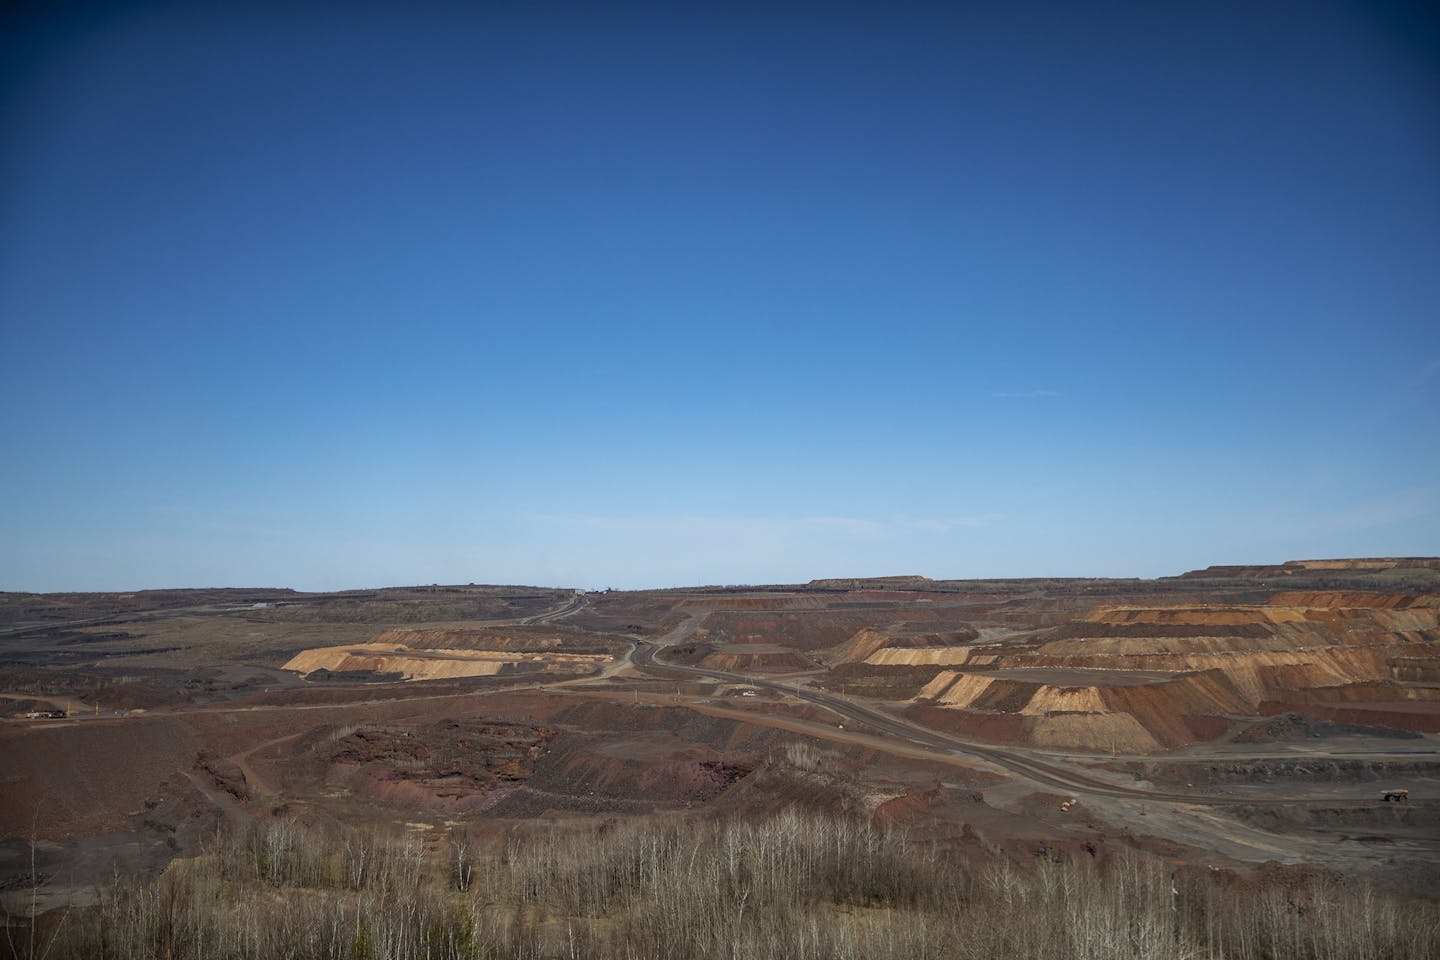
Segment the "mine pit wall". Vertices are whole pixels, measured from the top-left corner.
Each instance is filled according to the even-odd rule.
[[[1292,782],[1298,784],[1329,783],[1365,783],[1388,784],[1410,782],[1420,779],[1440,782],[1440,761],[1421,759],[1381,760],[1317,757],[1293,758],[1240,759],[1211,761],[1123,761],[1105,765],[1150,781],[1170,785],[1190,784],[1227,785],[1241,784],[1250,785]]]
[[[827,603],[825,598],[812,596],[781,595],[757,597],[716,597],[688,598],[679,602],[677,606],[682,609],[691,610],[728,610],[751,611],[810,610],[823,609]]]
[[[1257,712],[1263,715],[1270,715],[1299,712],[1325,720],[1346,724],[1375,727],[1419,733],[1440,733],[1440,701],[1401,704],[1365,702],[1359,703],[1326,703],[1308,700],[1271,701],[1261,704]]]
[[[1169,628],[1135,630],[1130,628],[1106,629],[1091,624],[1079,625],[1049,634],[1052,638],[1038,645],[1039,651],[1054,655],[1121,656],[1161,654],[1294,652],[1313,649],[1435,644],[1440,643],[1440,633],[1433,629],[1365,629],[1347,633],[1309,622],[1304,624],[1280,624],[1258,634],[1249,628],[1231,631],[1224,628],[1206,627],[1201,630]]]
[[[1305,833],[1332,834],[1340,830],[1350,835],[1343,838],[1385,842],[1399,840],[1430,840],[1440,831],[1440,806],[1412,802],[1405,804],[1378,804],[1360,807],[1349,806],[1329,807],[1318,805],[1296,805],[1280,808],[1273,805],[1232,807],[1226,812],[1242,822],[1270,833],[1281,834]]]
[[[906,717],[916,723],[939,731],[976,739],[995,744],[1018,745],[1025,741],[1027,726],[1024,718],[1017,715],[953,709],[924,703],[917,703],[903,711]]]
[[[499,651],[508,652],[539,652],[557,650],[561,645],[561,639],[552,635],[502,635],[491,631],[445,628],[423,629],[388,629],[375,637],[374,643],[401,646],[411,649],[438,649]]]
[[[911,648],[877,644],[876,634],[855,637],[845,652],[876,668],[929,665],[944,668],[916,692],[916,712],[938,727],[1015,735],[1015,727],[993,718],[1014,714],[1025,733],[1044,745],[1092,750],[1096,744],[1127,752],[1180,746],[1222,735],[1230,726],[1226,716],[1299,709],[1361,723],[1392,722],[1401,729],[1431,729],[1429,703],[1439,699],[1440,667],[1440,600],[1434,597],[1330,591],[1280,593],[1267,604],[1221,607],[1097,607],[1081,618],[1046,631],[1030,649],[1010,647],[1006,652],[974,644]],[[1025,668],[1070,668],[1106,673],[1170,673],[1173,677],[1149,683],[1060,685],[1015,678]],[[991,667],[1005,667],[1007,677],[988,675]]]
[[[1015,667],[1058,667],[1183,673],[1217,671],[1223,673],[1251,708],[1278,693],[1313,687],[1342,685],[1359,681],[1390,681],[1392,677],[1387,651],[1376,648],[1332,648],[1314,650],[1239,654],[1128,654],[1117,656],[1065,655],[1048,652],[1014,658]]]
[[[1240,713],[1248,705],[1223,671],[1212,669],[1181,674],[1151,683],[1114,685],[1061,685],[974,673],[946,671],[937,676],[921,693],[921,699],[933,699],[948,707],[993,709],[1001,705],[1014,705],[1015,712],[1037,715],[1052,712],[1100,712],[1114,710],[1129,711],[1153,702],[1166,711],[1179,707],[1189,712]]]
[[[1440,722],[1440,690],[1402,687],[1390,680],[1389,663],[1381,650],[1329,650],[1283,655],[1274,653],[1241,657],[1202,656],[1125,658],[1132,670],[1175,671],[1173,679],[1126,685],[1061,686],[989,676],[982,672],[941,671],[916,697],[947,709],[1036,717],[1065,716],[1063,722],[1048,722],[1037,728],[1037,744],[1086,750],[1100,738],[1111,740],[1104,748],[1128,752],[1175,748],[1221,735],[1229,728],[1223,716],[1264,714],[1296,709],[1337,720],[1433,733]],[[1083,658],[1025,657],[1024,666],[1093,667],[1093,661]],[[1380,709],[1377,701],[1437,702],[1435,714]],[[1077,720],[1086,714],[1094,718],[1110,715],[1128,715],[1147,736],[1137,735],[1127,721]]]
[[[466,628],[460,627],[404,628],[383,631],[371,642],[421,650],[484,653],[551,653],[620,655],[628,644],[613,637],[583,633],[556,633],[546,625],[510,628]]]
[[[969,663],[975,654],[975,646],[915,646],[911,649],[904,646],[888,646],[865,656],[864,663],[873,666],[957,666]]]
[[[935,662],[923,659],[926,654],[936,651],[944,652],[965,649],[981,635],[973,626],[964,628],[916,633],[894,634],[871,628],[864,628],[858,631],[847,641],[833,648],[827,659],[834,664],[865,662],[887,665],[912,665]],[[918,659],[906,659],[906,654],[914,654]]]
[[[0,731],[0,754],[7,783],[0,795],[0,837],[21,837],[65,841],[126,829],[132,811],[141,811],[162,782],[170,780],[183,786],[183,771],[189,770],[201,745],[185,723],[170,717],[154,716],[118,722],[64,722],[42,727],[33,726]]]
[[[1036,746],[1092,752],[1154,753],[1161,749],[1163,745],[1134,716],[1123,713],[1056,713],[1034,718],[1028,725],[1028,740]]]
[[[522,671],[546,672],[553,669],[582,668],[608,661],[608,655],[555,653],[518,653],[456,649],[434,649],[414,650],[395,644],[372,643],[346,645],[306,650],[292,658],[281,668],[307,675],[321,669],[334,673],[371,672],[375,674],[400,674],[406,680],[451,679],[502,675]]]
[[[1204,607],[1188,606],[1156,607],[1101,606],[1093,609],[1075,622],[1117,626],[1144,625],[1206,627],[1247,627],[1269,620],[1273,622],[1293,616],[1261,606]]]
[[[1106,711],[1107,706],[1100,690],[1094,686],[1078,687],[1059,687],[1043,685],[1035,689],[1025,704],[1018,712],[1027,716],[1043,716],[1055,713],[1100,713]]]
[[[359,652],[361,648],[352,647],[310,651],[297,655],[283,667],[306,675],[322,668],[333,673],[349,673],[370,672],[375,674],[398,673],[406,680],[452,678],[474,676],[487,676],[499,674],[506,661],[469,659],[445,660],[432,660],[406,656],[403,650],[379,650]]]
[[[691,747],[688,751],[647,758],[614,756],[583,735],[562,735],[553,745],[553,755],[538,768],[529,785],[535,788],[557,793],[592,794],[613,800],[632,801],[661,806],[680,806],[709,800],[752,771],[753,763],[699,747]]]
[[[1101,749],[1131,753],[1174,748],[1222,734],[1229,727],[1222,715],[1254,711],[1222,670],[1210,670],[1178,675],[1172,679],[1143,684],[1067,686],[988,676],[982,673],[943,672],[922,691],[921,697],[949,710],[1017,715],[1036,738],[1037,745],[1086,750]]]
[[[1221,672],[1213,670],[1183,675],[1172,681],[1144,685],[1108,687],[1101,691],[1106,710],[1131,716],[1165,748],[1175,748],[1203,739],[1202,734],[1216,728],[1214,723],[1207,725],[1193,718],[1215,718],[1244,712],[1244,701],[1227,676]],[[1222,723],[1218,732],[1228,728],[1228,723]]]
[[[1289,591],[1276,594],[1268,603],[1275,606],[1334,609],[1398,609],[1427,608],[1433,610],[1440,606],[1440,599],[1424,595],[1375,593],[1359,591]],[[1440,569],[1440,559],[1430,565],[1436,569]]]
[[[707,669],[725,672],[762,672],[783,673],[817,669],[818,665],[801,654],[794,652],[747,654],[735,654],[715,652],[708,654],[700,660],[699,666]]]
[[[922,692],[922,698],[933,699],[946,706],[958,709],[964,709],[978,705],[977,701],[986,696],[996,682],[994,678],[980,674],[946,671],[935,678]],[[1009,689],[1016,689],[1019,685],[1012,681],[1009,685]]]
[[[1440,684],[1440,656],[1420,657],[1394,656],[1391,660],[1391,669],[1395,680],[1405,682]]]
[[[912,715],[932,725],[1001,742],[1020,740],[1059,748],[1127,752],[1167,749],[1221,737],[1231,726],[1228,716],[1302,709],[1316,716],[1371,727],[1434,732],[1440,723],[1430,706],[1440,695],[1440,648],[1435,598],[1375,595],[1291,594],[1274,607],[1224,611],[1218,618],[1209,610],[1139,614],[1133,610],[1111,618],[1129,623],[1068,624],[1051,632],[1052,640],[1033,653],[977,654],[973,645],[916,651],[879,648],[865,659],[872,666],[930,664],[971,669],[941,671],[918,692]],[[1043,690],[1044,684],[995,686],[1002,679],[983,676],[985,666],[1054,667],[1175,673],[1175,679],[1156,683]],[[1309,604],[1346,604],[1344,609],[1315,609]],[[1020,730],[1004,719],[1013,711],[1022,722]]]
[[[866,628],[859,631],[843,644],[833,650],[832,661],[838,664],[866,661],[870,656],[888,645],[892,639],[889,635]]]
[[[1292,593],[1279,595],[1264,605],[1217,607],[1153,607],[1147,608],[1104,606],[1093,609],[1074,623],[1123,627],[1141,625],[1229,628],[1229,632],[1245,632],[1257,625],[1264,627],[1312,624],[1333,630],[1396,632],[1436,629],[1439,624],[1440,605],[1434,597],[1422,596],[1373,594]],[[1338,631],[1335,642],[1345,642]],[[1228,631],[1217,629],[1215,635],[1223,635]]]

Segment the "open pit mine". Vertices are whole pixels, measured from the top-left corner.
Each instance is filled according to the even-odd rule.
[[[1251,718],[1296,711],[1327,719],[1423,733],[1440,733],[1440,692],[1433,684],[1440,625],[1440,604],[1434,596],[1333,592],[1282,592],[1260,604],[1154,605],[1100,605],[1061,625],[992,641],[917,647],[880,644],[844,675],[864,679],[865,669],[904,666],[941,668],[907,697],[907,711],[923,722],[1011,742],[1074,750],[1151,753],[1224,737]]]
[[[286,590],[170,590],[129,594],[1,595],[0,894],[13,932],[69,910],[104,910],[106,877],[161,878],[217,855],[217,836],[263,847],[278,835],[323,837],[337,850],[408,849],[438,877],[474,850],[495,852],[494,869],[565,838],[598,850],[616,837],[805,816],[888,833],[977,877],[1034,864],[1143,862],[1174,878],[1235,892],[1271,884],[1358,883],[1385,896],[1440,900],[1440,558],[1370,558],[1212,567],[1162,579],[942,580],[909,575],[768,586],[596,592],[532,587],[454,586],[309,594]],[[346,890],[343,863],[339,852],[313,875]],[[506,907],[528,924],[557,905]]]

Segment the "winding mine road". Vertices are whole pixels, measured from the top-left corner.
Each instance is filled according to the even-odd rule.
[[[1009,750],[960,741],[829,693],[741,674],[669,663],[655,658],[663,646],[647,643],[636,650],[631,659],[635,667],[654,673],[679,673],[725,682],[767,688],[819,706],[892,737],[947,754],[969,756],[995,764],[1034,782],[1061,790],[1126,798],[1214,806],[1280,806],[1303,802],[1293,798],[1223,797],[1127,787],[1106,781],[1078,771]],[[1304,802],[1320,802],[1342,806],[1369,806],[1377,801],[1363,799],[1307,797]]]
[[[560,607],[546,612],[522,619],[521,623],[529,625],[548,623],[573,615],[586,605],[586,601],[584,593],[580,591],[576,591],[573,597]]]

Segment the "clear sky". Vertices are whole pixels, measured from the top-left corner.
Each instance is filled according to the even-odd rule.
[[[912,573],[935,577],[1171,574],[1199,566],[1324,556],[1440,554],[1440,14],[1423,2],[998,3],[47,3],[8,14],[0,43],[0,590],[51,590],[259,584],[309,589],[467,581],[627,587]]]

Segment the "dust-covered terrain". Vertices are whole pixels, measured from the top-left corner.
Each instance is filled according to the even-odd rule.
[[[96,902],[98,883],[116,870],[152,877],[174,860],[201,856],[218,833],[284,824],[320,831],[372,830],[440,856],[456,838],[562,826],[581,831],[663,817],[757,823],[792,810],[895,828],[978,869],[1040,861],[1138,856],[1173,867],[1200,865],[1249,882],[1277,869],[1434,897],[1440,890],[1440,562],[1395,559],[1216,568],[1159,580],[940,581],[911,577],[642,592],[479,586],[421,587],[316,595],[283,590],[172,590],[119,595],[0,595],[0,784],[0,892],[13,923]]]

